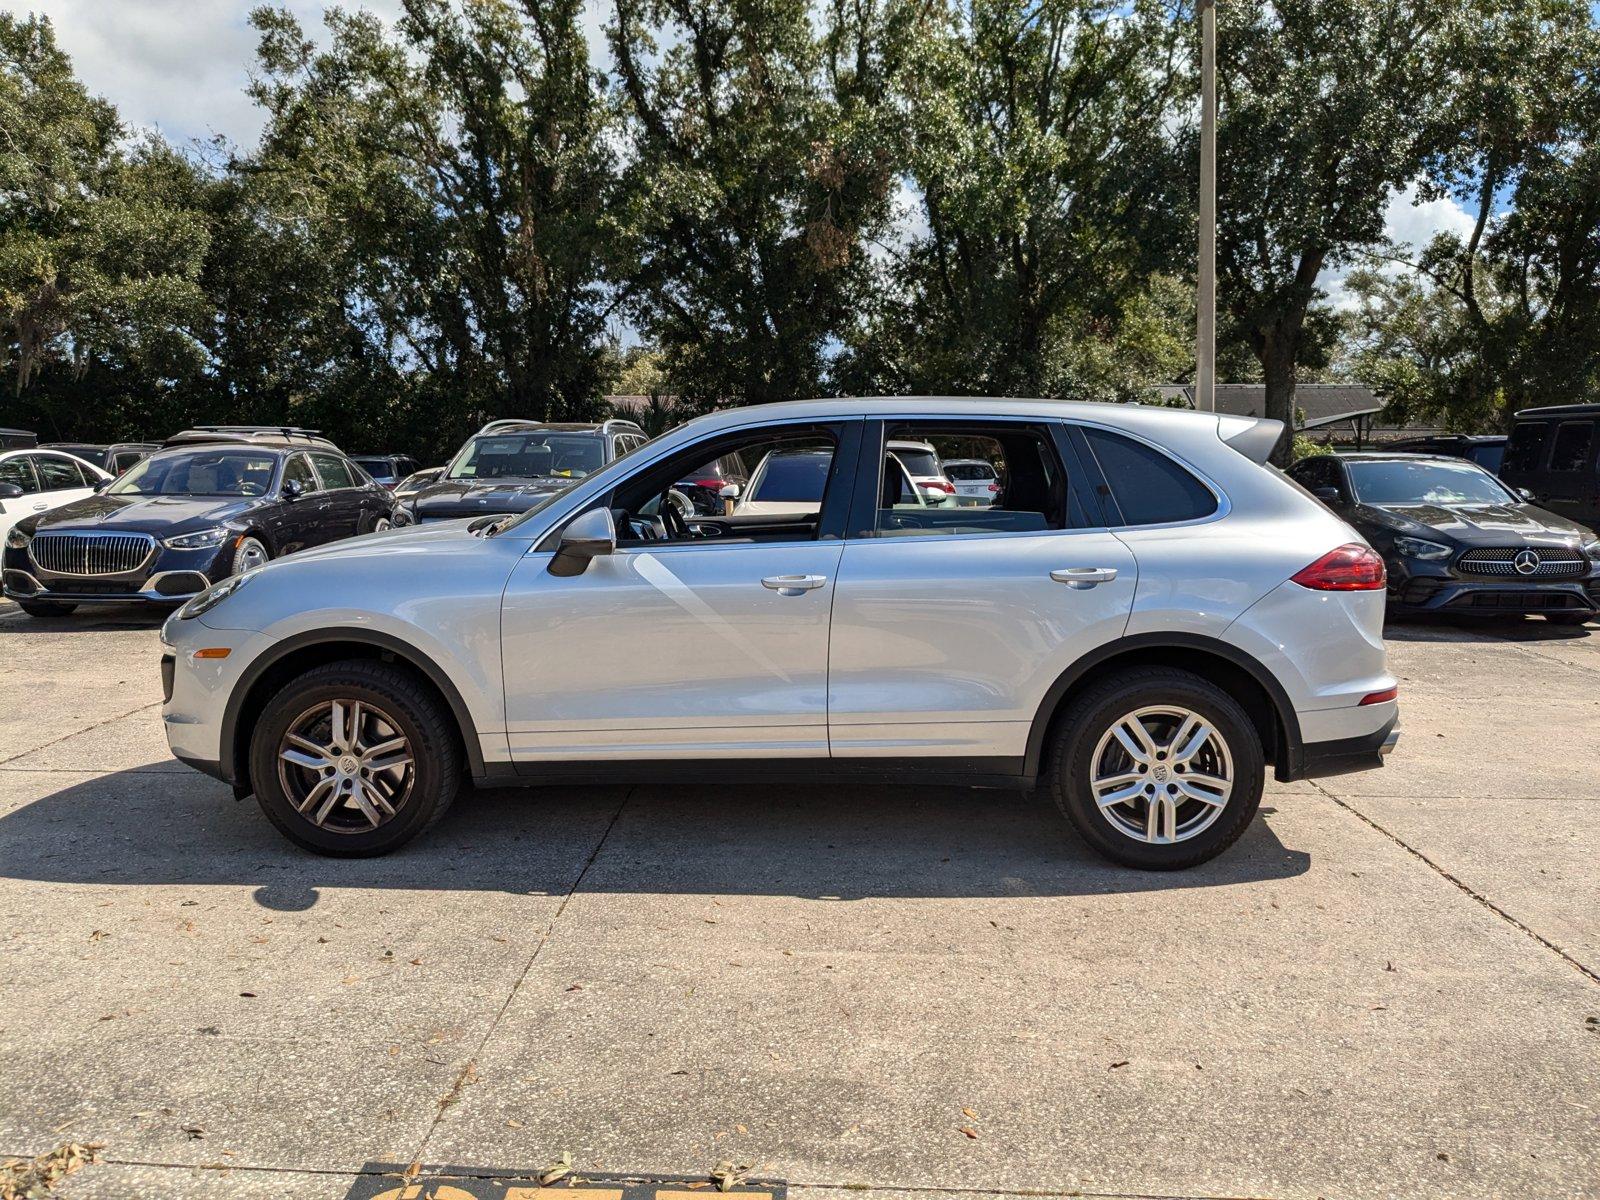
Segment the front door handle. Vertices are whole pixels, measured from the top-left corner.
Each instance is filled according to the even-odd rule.
[[[1053,581],[1065,584],[1075,589],[1083,590],[1101,583],[1107,583],[1115,580],[1117,576],[1116,568],[1098,567],[1071,567],[1050,571],[1050,577]]]
[[[762,586],[785,596],[798,596],[804,592],[821,588],[828,581],[824,575],[781,575],[765,577],[761,580]]]
[[[33,511],[37,512],[46,511],[50,507],[48,502],[41,502],[33,505]]]

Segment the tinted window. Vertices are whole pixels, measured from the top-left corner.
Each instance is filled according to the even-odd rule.
[[[984,463],[945,464],[945,474],[952,480],[969,482],[994,480],[997,476],[993,467]]]
[[[202,449],[156,455],[145,459],[111,485],[107,491],[117,495],[214,495],[261,496],[270,489],[277,461],[273,454],[240,449]]]
[[[901,462],[912,476],[923,478],[938,476],[943,473],[936,453],[929,449],[897,442],[891,442],[888,448]]]
[[[33,470],[26,457],[18,456],[0,460],[0,483],[13,484],[21,488],[26,495],[38,492],[38,486]]]
[[[1470,462],[1412,461],[1354,461],[1347,464],[1357,497],[1362,503],[1372,505],[1491,505],[1509,502],[1513,498],[1495,478]]]
[[[326,454],[312,454],[312,459],[325,488],[331,490],[355,486],[357,482],[345,461],[337,456]]]
[[[605,442],[599,435],[580,433],[531,433],[495,435],[472,438],[452,464],[447,474],[450,479],[583,477],[604,465]]]
[[[1170,458],[1150,447],[1126,437],[1099,430],[1085,429],[1084,434],[1096,459],[1125,525],[1149,525],[1198,519],[1216,512],[1217,502],[1213,494],[1189,472]]]
[[[48,455],[36,455],[34,459],[34,466],[38,473],[42,490],[47,491],[70,489],[80,489],[87,486],[84,481],[84,475],[76,464],[67,459]]]
[[[1502,464],[1503,469],[1515,471],[1530,471],[1538,468],[1540,451],[1549,425],[1544,422],[1519,422],[1511,433]]]
[[[313,492],[319,489],[319,484],[310,466],[309,462],[304,455],[295,455],[286,462],[283,474],[283,483],[286,485],[292,481],[298,482],[303,492]]]
[[[748,499],[754,501],[821,502],[833,457],[831,452],[809,452],[775,453],[768,457]]]
[[[1554,471],[1576,471],[1588,465],[1595,423],[1591,421],[1562,422],[1558,427],[1551,454],[1550,469]]]
[[[1474,446],[1469,453],[1470,459],[1490,472],[1498,474],[1500,470],[1506,451],[1505,443],[1489,443]]]
[[[390,459],[378,457],[362,457],[351,460],[371,477],[376,480],[384,482],[392,481],[399,477],[395,462]]]
[[[118,451],[114,456],[114,465],[108,469],[119,474],[128,470],[146,457],[144,451]]]

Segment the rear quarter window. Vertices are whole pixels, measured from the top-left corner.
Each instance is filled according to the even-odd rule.
[[[1085,438],[1105,480],[1116,509],[1120,511],[1121,520],[1113,523],[1130,526],[1164,524],[1200,519],[1217,512],[1218,502],[1212,492],[1184,467],[1156,449],[1126,437],[1101,430],[1084,429]],[[1115,519],[1117,512],[1107,512],[1108,519]]]
[[[1509,438],[1501,468],[1510,471],[1531,471],[1538,468],[1541,450],[1550,425],[1546,422],[1520,422],[1514,428]]]

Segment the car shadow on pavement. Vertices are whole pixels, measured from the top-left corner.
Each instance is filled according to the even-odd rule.
[[[1295,877],[1309,870],[1310,854],[1285,847],[1272,830],[1273,796],[1239,842],[1211,864],[1166,874],[1122,869],[1093,855],[1041,796],[949,788],[579,788],[466,791],[441,824],[395,854],[380,859],[331,859],[303,852],[282,839],[251,800],[235,802],[226,788],[197,775],[129,769],[65,786],[0,816],[0,877],[60,883],[123,885],[248,885],[262,906],[286,912],[310,909],[324,888],[381,888],[538,894],[601,893],[776,895],[823,899],[1077,895],[1202,888]]]
[[[147,606],[121,605],[90,610],[80,609],[75,613],[58,617],[31,617],[12,604],[0,608],[0,630],[9,635],[16,633],[47,634],[66,634],[86,632],[121,631],[135,629],[158,629],[174,609],[167,607],[154,608]]]
[[[1559,625],[1539,617],[1430,615],[1426,616],[1388,617],[1383,636],[1388,640],[1418,642],[1506,641],[1531,643],[1582,640],[1600,634],[1600,625],[1593,623],[1582,626]]]

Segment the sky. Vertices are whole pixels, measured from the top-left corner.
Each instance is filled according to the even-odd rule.
[[[72,56],[78,75],[91,91],[113,101],[128,126],[156,130],[178,143],[221,135],[248,149],[261,132],[262,118],[243,92],[254,56],[255,36],[246,19],[258,0],[0,0],[0,10],[14,13],[41,12],[52,18],[59,44]],[[1417,204],[1415,187],[1395,194],[1386,215],[1390,237],[1420,246],[1439,230],[1470,231],[1471,217],[1450,199]],[[292,10],[312,36],[321,35],[324,0],[274,0]],[[600,36],[605,0],[589,0],[585,19],[597,63],[606,57]],[[391,21],[400,12],[400,0],[344,0],[345,7],[363,7]],[[1329,272],[1321,282],[1335,304],[1344,303],[1339,272]],[[906,206],[907,216],[917,221],[915,204]]]

